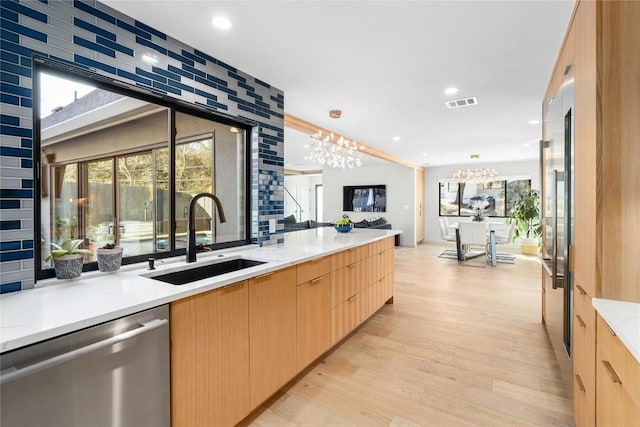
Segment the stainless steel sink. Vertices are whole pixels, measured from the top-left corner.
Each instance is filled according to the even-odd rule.
[[[265,262],[242,258],[235,258],[237,259],[228,260],[200,266],[164,273],[154,273],[143,275],[146,277],[175,285],[181,285],[216,276],[248,268],[264,264]]]

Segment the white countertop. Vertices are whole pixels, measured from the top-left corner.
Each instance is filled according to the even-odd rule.
[[[595,309],[629,351],[640,364],[640,303],[629,302],[605,299],[593,298],[592,303]]]
[[[336,252],[399,234],[401,230],[354,229],[349,233],[337,233],[333,228],[326,227],[285,233],[283,244],[263,246],[252,245],[198,254],[198,263],[186,264],[184,256],[156,261],[155,273],[240,257],[266,262],[265,264],[178,286],[141,276],[150,273],[146,263],[123,266],[119,271],[111,273],[91,272],[83,273],[78,279],[66,280],[52,279],[38,282],[34,289],[0,295],[0,353],[5,352],[67,333],[174,301],[183,298]]]

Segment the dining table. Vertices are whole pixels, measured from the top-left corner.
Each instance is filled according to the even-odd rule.
[[[504,222],[490,221],[484,221],[487,227],[488,237],[488,245],[490,253],[488,257],[492,266],[497,267],[497,258],[496,243],[495,232],[498,230],[504,230],[508,227]],[[459,222],[455,222],[448,225],[450,229],[455,229],[456,241],[456,252],[458,261],[465,261],[463,246],[461,243],[459,231]]]

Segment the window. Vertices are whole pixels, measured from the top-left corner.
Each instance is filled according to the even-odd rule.
[[[83,248],[96,249],[110,240],[124,248],[123,263],[142,261],[150,255],[163,257],[184,254],[189,204],[194,195],[204,192],[214,193],[220,200],[225,211],[227,223],[220,223],[215,204],[208,198],[199,199],[195,210],[197,242],[215,248],[249,243],[249,224],[247,134],[250,126],[196,110],[191,111],[156,99],[99,83],[44,67],[38,67],[36,72],[40,114],[35,120],[40,131],[37,140],[41,153],[40,199],[36,201],[42,227],[38,230],[40,245],[37,258],[39,278],[52,276],[51,263],[44,261],[51,249],[51,243],[60,243],[68,239],[83,239]],[[86,256],[86,269],[93,269],[93,256]]]
[[[444,181],[439,183],[439,216],[473,216],[478,214],[491,217],[508,217],[513,205],[523,191],[528,191],[531,187],[531,179],[509,179],[505,180],[498,180],[485,183],[460,183],[453,181]]]

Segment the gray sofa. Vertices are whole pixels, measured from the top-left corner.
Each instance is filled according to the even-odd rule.
[[[318,222],[311,220],[297,222],[294,214],[284,218],[284,232],[292,232],[307,229],[322,227],[333,227],[333,223],[329,222]],[[392,229],[391,224],[387,223],[384,217],[373,221],[364,220],[357,222],[352,222],[354,228],[385,229]],[[399,236],[395,235],[395,245],[399,247]]]

